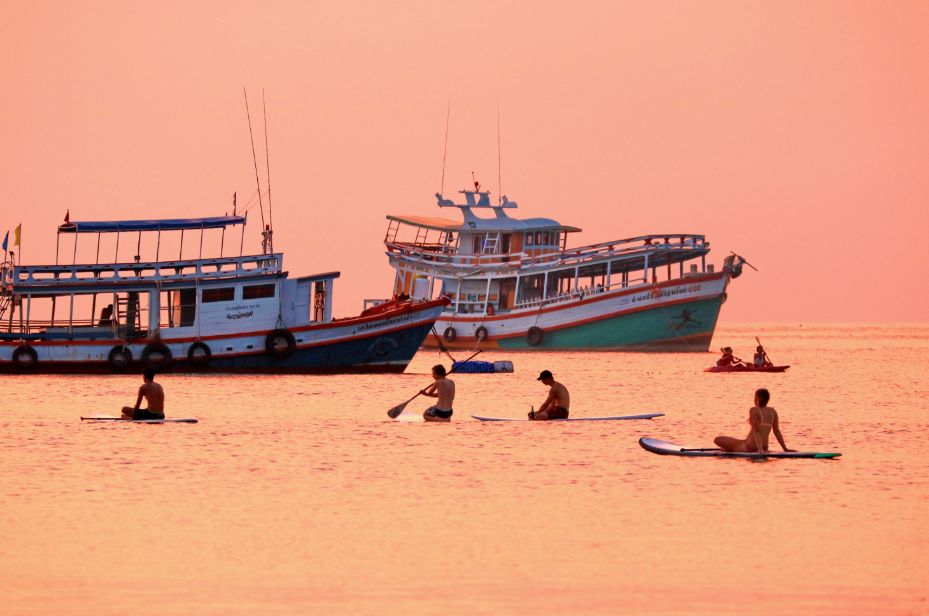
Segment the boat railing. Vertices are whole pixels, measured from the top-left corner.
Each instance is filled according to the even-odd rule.
[[[640,277],[629,278],[624,282],[618,282],[611,285],[598,284],[590,286],[583,287],[563,293],[546,297],[537,297],[515,302],[514,309],[522,309],[542,306],[575,300],[579,300],[598,295],[619,288],[626,288],[647,283],[647,279],[644,275]]]
[[[259,273],[273,273],[282,271],[282,253],[275,254],[157,262],[139,262],[111,264],[41,265],[15,266],[12,273],[12,285],[28,285],[51,286],[72,284],[76,282],[139,282],[144,281],[163,282],[201,279],[232,278]]]
[[[31,318],[27,321],[16,319],[0,322],[0,334],[40,335],[53,337],[57,335],[70,337],[83,334],[89,337],[95,334],[106,334],[113,338],[118,338],[120,333],[126,327],[121,327],[114,321],[104,323],[95,319],[45,320]]]
[[[387,242],[388,252],[408,260],[429,266],[446,266],[456,268],[526,269],[556,265],[570,266],[607,259],[631,258],[645,253],[664,252],[691,253],[695,256],[707,253],[709,246],[703,235],[685,234],[657,234],[622,239],[531,256],[524,252],[506,254],[472,255],[450,254],[445,250],[433,250],[423,246],[407,243]]]

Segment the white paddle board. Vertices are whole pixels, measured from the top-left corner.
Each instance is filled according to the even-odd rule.
[[[652,413],[646,414],[619,416],[585,417],[570,417],[566,419],[545,420],[550,422],[573,421],[606,421],[625,420],[648,419],[659,417],[664,415],[664,413]],[[470,415],[475,419],[482,421],[511,422],[512,421],[536,421],[528,419],[528,417],[520,418],[501,418]],[[541,421],[538,423],[545,423],[545,421]]]
[[[97,416],[81,417],[81,421],[110,422],[152,423],[198,423],[198,419],[194,418],[177,418],[169,417],[162,419],[140,419],[138,420],[106,415],[101,415]]]
[[[640,446],[655,454],[700,457],[717,457],[758,459],[773,458],[808,458],[829,459],[839,457],[842,453],[826,452],[770,452],[765,453],[751,452],[729,452],[716,448],[687,448],[671,443],[657,439],[644,437],[639,440]]]

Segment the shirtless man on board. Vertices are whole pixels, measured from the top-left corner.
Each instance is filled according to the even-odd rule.
[[[433,384],[421,391],[422,395],[437,398],[436,404],[427,409],[423,415],[425,421],[442,422],[449,422],[453,413],[453,409],[452,405],[455,397],[455,383],[446,377],[446,370],[442,364],[432,367],[432,375],[435,380]]]
[[[551,372],[547,370],[543,370],[537,380],[541,382],[550,388],[548,396],[538,411],[529,412],[529,420],[544,420],[567,419],[569,414],[570,398],[567,388],[562,384],[555,381]]]
[[[122,417],[128,419],[140,420],[145,419],[164,419],[164,391],[161,385],[154,382],[155,372],[153,368],[145,368],[143,372],[143,385],[139,388],[137,400],[134,407],[123,407],[122,412]],[[143,398],[146,400],[148,409],[139,409]]]

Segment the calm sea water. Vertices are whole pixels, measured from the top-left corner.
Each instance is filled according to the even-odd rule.
[[[428,368],[441,358],[422,351],[405,375],[311,377],[165,376],[170,415],[199,417],[199,425],[92,425],[79,422],[80,415],[112,412],[133,401],[139,377],[0,377],[0,614],[549,614],[799,612],[834,613],[929,613],[929,325],[721,326],[713,346],[734,345],[737,355],[749,358],[758,333],[776,362],[793,365],[786,375],[703,374],[716,357],[709,354],[489,354],[484,359],[512,359],[515,375],[457,375],[456,414],[451,425],[389,421],[384,412],[429,383]],[[743,435],[754,388],[768,386],[789,447],[844,453],[838,461],[790,460],[760,462],[655,456],[639,448],[637,438],[646,435],[694,446],[710,446],[716,434]],[[470,413],[518,417],[543,400],[546,389],[533,379],[545,367],[570,388],[573,416],[665,412],[667,416],[652,421],[485,424],[470,419]],[[420,412],[428,404],[419,398],[407,410]]]

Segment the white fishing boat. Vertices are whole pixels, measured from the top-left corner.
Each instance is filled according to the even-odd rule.
[[[444,298],[388,302],[354,317],[332,318],[333,286],[340,272],[328,272],[293,278],[283,268],[284,254],[272,251],[270,226],[264,228],[261,254],[243,254],[246,216],[226,216],[182,219],[67,222],[58,227],[58,254],[74,255],[71,264],[21,265],[6,257],[0,271],[0,373],[103,373],[140,371],[144,365],[171,372],[321,373],[338,372],[403,372],[449,300]],[[179,233],[182,248],[184,233],[199,235],[201,253],[195,258],[164,259],[162,245],[167,233]],[[144,258],[137,252],[129,263],[118,259],[120,238],[134,248],[141,246],[144,234],[156,234],[154,257]],[[96,238],[96,259],[92,262],[79,262],[78,238]],[[112,262],[99,262],[101,237],[116,235],[116,251]],[[219,254],[206,258],[202,253],[205,233],[220,233]],[[224,254],[228,229],[242,227],[236,256]]]
[[[439,208],[458,209],[462,220],[414,215],[389,215],[385,242],[388,260],[395,271],[393,296],[421,301],[446,296],[450,301],[437,322],[435,335],[426,340],[428,346],[442,345],[451,349],[597,349],[707,351],[731,280],[740,275],[744,259],[731,254],[719,271],[706,261],[711,246],[702,234],[668,233],[645,235],[585,246],[569,247],[568,236],[581,230],[547,218],[517,219],[508,214],[518,206],[504,196],[496,205],[475,181],[475,190],[459,190],[465,201],[459,204],[436,193]]]

